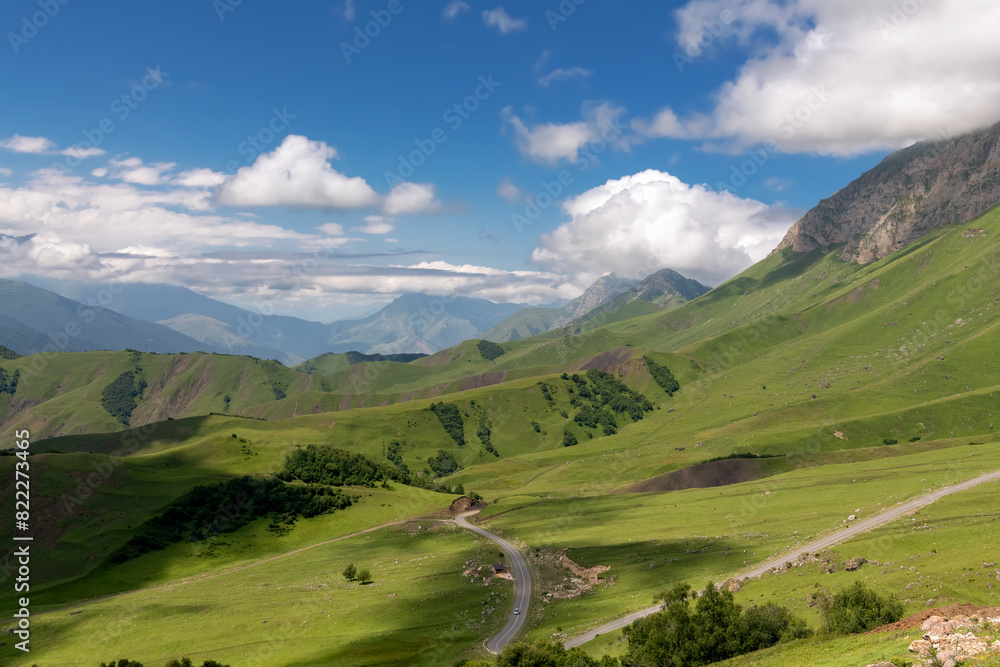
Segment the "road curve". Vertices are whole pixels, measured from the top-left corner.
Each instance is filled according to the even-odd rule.
[[[945,496],[970,489],[983,483],[1000,480],[1000,471],[996,471],[920,496],[873,516],[765,562],[737,576],[741,580],[757,577],[786,562],[794,561],[802,554],[816,552],[840,543],[921,508]],[[636,612],[600,626],[583,634],[565,641],[564,645],[567,649],[580,646],[600,635],[620,629],[638,619],[652,614],[660,610],[661,605],[656,605]]]
[[[518,635],[524,625],[531,595],[531,583],[530,572],[524,559],[519,550],[513,545],[502,538],[468,522],[467,517],[479,513],[477,510],[460,514],[453,520],[459,525],[493,541],[498,544],[506,555],[508,560],[508,568],[514,578],[514,607],[521,611],[518,615],[513,614],[513,608],[509,618],[502,631],[487,643],[487,649],[493,653],[498,653]]]

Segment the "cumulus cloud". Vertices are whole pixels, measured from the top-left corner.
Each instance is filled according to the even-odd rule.
[[[517,147],[522,155],[536,162],[555,166],[561,161],[575,161],[579,156],[581,149],[589,143],[611,138],[613,144],[618,144],[622,131],[620,119],[625,110],[607,103],[596,105],[588,102],[583,109],[583,118],[579,121],[565,124],[551,123],[529,126],[519,117],[513,113],[512,107],[505,107],[502,112],[505,121],[513,130]]]
[[[515,18],[509,15],[503,7],[494,8],[496,9],[483,11],[482,17],[486,26],[496,28],[501,34],[505,34],[524,29],[528,26],[526,20]]]
[[[48,139],[43,137],[32,137],[16,134],[11,137],[0,141],[0,148],[13,152],[20,153],[42,154],[47,153],[55,149],[55,143]]]
[[[710,147],[738,151],[748,145],[771,141],[782,151],[847,156],[878,150],[897,149],[918,140],[947,137],[996,123],[1000,106],[1000,40],[995,39],[1000,23],[1000,5],[982,0],[900,3],[893,0],[852,0],[845,2],[811,0],[748,0],[743,9],[733,9],[729,0],[694,0],[677,12],[679,61],[682,67],[701,55],[698,44],[708,25],[729,8],[733,19],[715,43],[731,40],[755,50],[734,78],[717,89],[711,110],[678,118],[669,106],[648,126],[650,136],[686,137],[707,140]],[[769,36],[767,41],[752,39],[760,33]]]
[[[107,173],[112,177],[130,183],[151,186],[163,184],[169,180],[166,174],[175,167],[176,163],[162,163],[144,164],[140,158],[133,157],[120,160],[115,159],[108,162],[110,168]]]
[[[443,13],[444,18],[449,19],[454,19],[459,13],[470,10],[470,6],[462,0],[455,0],[451,2],[444,8]]]
[[[538,82],[542,87],[549,87],[552,83],[569,80],[575,78],[586,78],[593,75],[593,71],[582,67],[573,67],[568,69],[558,68],[543,76],[539,77]]]
[[[366,207],[377,203],[378,196],[363,178],[346,176],[331,167],[330,161],[338,157],[336,149],[320,141],[313,141],[298,135],[288,135],[273,152],[260,155],[253,164],[241,168],[236,175],[224,183],[219,190],[218,198],[221,203],[234,206],[285,206],[320,209],[346,209]]]
[[[405,182],[394,187],[385,198],[382,208],[384,213],[390,216],[421,214],[440,210],[440,204],[436,199],[436,187],[431,183],[420,184]]]
[[[669,268],[708,284],[716,284],[731,277],[767,255],[803,212],[738,197],[728,192],[716,192],[702,185],[687,185],[668,173],[650,170],[611,181],[564,202],[563,209],[571,219],[550,233],[542,235],[539,246],[531,254],[535,262],[552,270],[577,275],[579,284],[585,284],[609,272],[638,279],[661,268]]]
[[[72,146],[65,149],[59,150],[55,142],[45,137],[33,137],[16,134],[11,137],[0,141],[0,148],[16,153],[33,154],[59,154],[80,159],[84,159],[104,154],[105,150],[95,147]]]
[[[524,200],[524,193],[519,187],[512,183],[509,179],[505,178],[499,185],[496,192],[501,197],[509,203],[517,203]]]
[[[377,215],[371,215],[364,218],[365,225],[357,227],[353,230],[363,233],[377,235],[382,235],[390,233],[395,230],[395,223],[390,219]]]
[[[228,178],[225,174],[205,168],[198,168],[182,172],[173,179],[172,183],[184,187],[200,188],[215,187],[220,185]]]

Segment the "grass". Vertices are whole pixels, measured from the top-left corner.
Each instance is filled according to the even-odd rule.
[[[471,341],[413,363],[382,362],[343,367],[332,357],[327,372],[309,375],[243,358],[217,355],[142,355],[149,390],[134,417],[140,429],[125,430],[99,407],[101,388],[131,364],[127,352],[54,356],[45,372],[23,380],[15,396],[0,395],[5,430],[31,428],[39,454],[31,460],[47,552],[35,565],[42,604],[55,604],[222,571],[314,541],[299,529],[278,541],[261,534],[215,548],[211,558],[183,544],[112,571],[98,567],[103,555],[126,540],[133,528],[195,484],[251,473],[273,473],[292,449],[307,444],[334,444],[380,459],[388,442],[404,441],[403,460],[416,472],[441,448],[452,452],[464,468],[444,481],[480,492],[494,503],[483,513],[491,525],[532,548],[563,549],[581,565],[609,564],[608,581],[583,598],[534,606],[531,638],[576,631],[649,604],[652,593],[681,578],[700,586],[836,527],[859,507],[867,512],[1000,465],[995,436],[1000,312],[997,246],[960,235],[970,224],[1000,235],[1000,209],[975,220],[935,232],[907,249],[868,266],[842,263],[837,254],[779,252],[688,305],[623,319],[612,313],[583,325],[505,344],[506,354],[489,363]],[[589,438],[572,423],[570,400],[557,375],[594,366],[608,368],[658,405],[643,421],[622,426],[616,436]],[[616,494],[632,483],[735,452],[777,456],[761,466],[766,478],[735,486],[646,495]],[[416,516],[450,497],[402,489],[374,492],[363,507],[315,520],[325,535],[342,535],[392,516]],[[454,402],[466,413],[466,447],[458,448],[427,408],[433,399]],[[683,388],[670,399],[653,383],[640,358],[647,353],[671,369]],[[974,593],[949,570],[929,570],[925,582],[950,600]],[[87,487],[88,474],[111,463],[114,471],[61,516],[58,503]],[[475,435],[480,413],[488,417],[499,459],[485,452]],[[948,540],[986,528],[970,512]],[[547,404],[536,385],[541,379],[557,387],[554,407]],[[0,362],[8,373],[38,361],[27,357]],[[580,445],[561,447],[563,428],[575,429]],[[405,651],[420,656],[427,646],[406,635]],[[393,631],[422,626],[414,616],[406,616]],[[759,594],[791,597],[778,583]],[[13,459],[0,457],[0,468],[9,480]],[[80,618],[59,627],[72,634]],[[224,411],[227,394],[231,416],[206,416]],[[38,443],[39,435],[65,435]]]
[[[484,562],[494,555],[494,545],[460,528],[423,523],[400,528],[390,528],[290,555],[285,558],[212,578],[150,589],[33,616],[32,652],[28,657],[8,643],[0,648],[0,659],[5,665],[59,665],[92,667],[101,661],[124,656],[156,666],[183,655],[199,661],[206,659],[241,665],[317,665],[372,666],[449,664],[461,655],[475,655],[478,643],[506,619],[511,587],[495,578],[484,585],[462,575],[472,558]],[[367,585],[346,581],[340,572],[351,562],[371,570],[375,582]],[[231,538],[230,550],[258,539],[252,525]]]

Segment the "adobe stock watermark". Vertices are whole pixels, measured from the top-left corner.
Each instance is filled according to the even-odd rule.
[[[560,27],[576,12],[578,7],[584,4],[587,0],[561,0],[555,10],[550,9],[545,11],[545,17],[552,31],[556,31]]]
[[[79,166],[86,157],[89,151],[99,148],[111,134],[118,129],[116,122],[123,122],[146,100],[150,93],[163,85],[170,75],[158,65],[154,68],[148,65],[142,79],[128,91],[113,99],[109,105],[110,114],[98,121],[95,127],[81,131],[85,139],[74,147],[80,150],[78,154],[65,155],[62,160],[55,162],[51,167],[57,171],[66,172]]]
[[[405,155],[398,155],[398,164],[395,171],[386,171],[384,175],[387,185],[391,188],[411,178],[419,167],[425,164],[429,158],[437,152],[438,148],[449,140],[450,136],[444,127],[436,127],[427,137],[413,140],[416,149]],[[493,74],[478,77],[476,87],[470,95],[446,108],[442,115],[442,120],[452,132],[457,132],[472,115],[481,108],[482,104],[489,100],[503,84],[493,79]]]
[[[877,26],[883,38],[887,39],[908,23],[920,10],[930,2],[930,0],[904,0],[903,2],[897,3],[892,6],[892,10],[887,21],[884,17],[879,19]]]
[[[20,30],[17,32],[9,31],[6,35],[14,53],[18,54],[22,47],[26,45],[59,14],[64,6],[68,5],[71,0],[38,0],[37,5],[40,9],[30,15],[22,16]]]
[[[355,25],[351,42],[341,41],[339,47],[347,64],[351,63],[355,58],[371,45],[372,41],[381,35],[384,29],[388,28],[396,16],[402,13],[405,8],[401,0],[389,0],[383,9],[371,10],[369,15],[373,18],[362,25]]]
[[[774,156],[779,152],[780,148],[776,139],[771,137],[754,147],[746,149],[745,154],[748,158],[737,164],[731,165],[728,183],[720,180],[716,184],[716,190],[733,192],[743,187]],[[776,128],[784,139],[790,139],[809,122],[818,111],[829,101],[830,96],[824,85],[810,87],[809,93],[804,102],[786,114],[778,121]]]
[[[576,181],[576,177],[571,169],[562,169],[553,181],[542,181],[539,191],[527,198],[523,212],[511,214],[511,221],[518,234],[523,233],[524,227],[532,225],[542,213],[556,203],[559,199]],[[617,116],[611,123],[601,131],[600,136],[591,140],[581,148],[572,163],[578,173],[584,173],[598,162],[598,157],[607,151],[622,135],[625,129]]]
[[[297,115],[289,112],[286,106],[281,109],[273,108],[271,118],[254,133],[248,135],[237,147],[237,153],[246,158],[242,163],[237,160],[231,160],[226,164],[225,171],[228,175],[235,175],[240,167],[253,163],[282,132],[288,128]]]

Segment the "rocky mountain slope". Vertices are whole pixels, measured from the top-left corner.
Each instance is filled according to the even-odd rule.
[[[821,201],[792,227],[776,250],[790,247],[799,253],[838,244],[846,244],[842,252],[843,260],[867,263],[883,258],[930,231],[952,223],[969,220],[1000,201],[1000,122],[991,128],[944,140],[922,142],[889,155],[878,165],[829,198]]]

